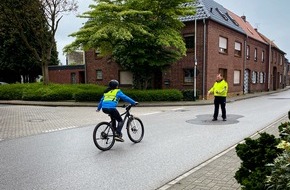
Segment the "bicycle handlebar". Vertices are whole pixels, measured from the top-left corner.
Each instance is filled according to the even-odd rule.
[[[136,106],[138,103],[137,101],[135,105],[134,104],[130,104],[126,106],[124,103],[123,107],[128,111],[130,110],[132,106]]]

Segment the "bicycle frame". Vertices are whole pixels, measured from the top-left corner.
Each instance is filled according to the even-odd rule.
[[[127,110],[121,114],[120,115],[122,118],[123,116],[123,126],[124,126],[128,119],[128,118],[132,116],[130,112],[130,110],[133,105],[131,105],[131,104],[127,106],[123,105],[123,109],[124,108]],[[111,126],[112,124],[112,120],[108,123],[110,123]]]

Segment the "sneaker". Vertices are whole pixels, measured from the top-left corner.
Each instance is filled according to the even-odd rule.
[[[115,134],[115,140],[120,142],[124,142],[124,140],[121,135],[117,134]]]
[[[217,119],[215,118],[213,118],[212,121],[217,121]]]
[[[223,121],[227,121],[227,119],[225,118],[223,118]]]

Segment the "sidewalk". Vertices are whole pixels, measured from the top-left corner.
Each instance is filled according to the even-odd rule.
[[[238,156],[236,155],[235,146],[233,146],[217,155],[207,161],[196,167],[190,170],[186,173],[180,176],[168,183],[157,189],[160,190],[240,190],[241,186],[237,182],[234,177],[235,173],[239,168],[241,162]],[[258,132],[266,132],[273,135],[278,136],[278,126],[283,122],[288,121],[287,116],[281,118],[275,122]],[[257,133],[253,135],[252,134],[251,138],[259,137],[258,133]]]
[[[195,168],[189,169],[189,171],[164,185],[158,188],[158,190],[237,190],[241,189],[240,185],[236,181],[234,178],[235,173],[240,166],[240,160],[237,156],[235,150],[235,146],[233,146],[201,164]],[[22,101],[16,100],[6,101],[0,100],[0,104],[25,105],[50,106],[69,106],[92,107],[96,107],[97,102],[75,102],[71,101],[59,102],[48,102],[26,101]],[[181,102],[140,102],[139,106],[184,106],[207,105],[212,105],[214,100],[204,100]],[[265,92],[242,95],[234,97],[227,98],[227,102],[231,102],[275,93],[277,92],[289,90],[290,87],[277,91]],[[288,119],[286,116],[267,126],[266,125],[263,131],[271,134],[278,135],[278,130],[277,126],[282,122]],[[257,136],[255,133],[252,137]]]

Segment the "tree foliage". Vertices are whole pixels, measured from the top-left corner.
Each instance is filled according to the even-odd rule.
[[[96,5],[90,5],[91,11],[85,12],[81,17],[89,19],[80,30],[70,35],[76,38],[73,43],[65,47],[65,51],[71,51],[78,48],[83,48],[85,51],[92,48],[100,50],[101,54],[105,55],[109,55],[119,64],[124,68],[133,72],[134,78],[141,86],[149,80],[153,71],[161,70],[180,59],[186,52],[186,47],[180,32],[184,25],[179,19],[180,16],[195,14],[193,7],[188,6],[184,6],[185,3],[193,1],[191,0],[109,0],[95,0]]]
[[[3,0],[0,4],[0,18],[5,24],[10,26],[12,33],[16,35],[11,38],[13,39],[17,39],[22,41],[20,46],[26,51],[27,55],[24,59],[29,59],[34,62],[41,66],[44,79],[44,83],[47,84],[49,80],[48,75],[48,65],[52,63],[58,63],[55,39],[55,34],[57,30],[58,25],[63,13],[69,11],[76,10],[77,6],[76,5],[75,0],[28,0],[24,1],[14,0]],[[19,47],[19,42],[14,45]]]

